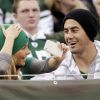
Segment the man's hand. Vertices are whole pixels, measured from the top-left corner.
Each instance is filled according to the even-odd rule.
[[[63,50],[63,53],[61,57],[54,56],[49,59],[49,63],[48,61],[50,67],[52,67],[57,68],[63,60],[65,58],[66,54],[66,53],[69,49],[68,50],[68,46],[65,45],[67,44],[61,43],[59,46],[59,48]]]

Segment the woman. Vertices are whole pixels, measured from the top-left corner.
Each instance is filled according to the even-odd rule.
[[[5,31],[4,27],[2,27],[3,31],[0,29],[0,50],[1,48],[0,55],[0,74],[3,75],[15,75],[19,74],[20,70],[20,68],[15,67],[19,65],[17,64],[24,65],[25,63],[25,61],[24,60],[27,55],[30,52],[28,48],[28,39],[25,34],[24,32],[21,32],[21,28],[16,24],[13,24],[15,25],[11,25],[9,28],[9,25],[4,26],[8,29],[6,30]],[[7,77],[0,77],[2,78],[11,79],[15,79],[18,77],[13,77],[9,76]],[[22,55],[23,59],[19,58],[18,60],[18,57],[20,57],[20,53],[24,53]],[[4,33],[6,34],[3,34]]]
[[[60,62],[61,60],[62,62],[61,58],[55,57],[53,57],[46,61],[38,61],[33,58],[27,58],[26,60],[26,56],[30,53],[30,51],[28,47],[28,42],[29,40],[27,36],[26,37],[24,30],[23,32],[21,28],[18,24],[14,24],[9,26],[10,25],[5,26],[5,28],[3,26],[1,30],[0,28],[0,51],[1,49],[0,54],[0,75],[4,75],[0,77],[2,79],[8,79],[10,80],[15,79],[19,79],[23,78],[20,75],[21,71],[21,68],[25,66],[31,66],[26,70],[29,70],[32,74],[49,72],[55,70],[58,66]],[[4,29],[6,28],[6,30]],[[7,76],[4,76],[5,75]]]
[[[74,9],[80,9],[78,8],[84,9],[88,9],[83,3],[82,1],[78,0],[44,0],[44,3],[47,8],[51,10],[53,16],[54,22],[54,32],[58,32],[63,31],[63,25],[62,22],[63,24],[63,19],[65,15],[69,12]]]

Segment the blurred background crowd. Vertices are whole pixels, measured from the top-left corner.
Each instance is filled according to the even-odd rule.
[[[55,39],[61,41],[59,42],[64,42],[63,35],[63,26],[62,24],[64,16],[69,12],[74,9],[83,8],[81,9],[86,9],[93,13],[96,18],[97,18],[99,22],[100,20],[100,0],[38,0],[40,5],[41,12],[40,17],[39,26],[38,24],[39,30],[42,30],[46,35],[48,40],[49,39]],[[12,11],[12,8],[13,0],[0,0],[0,24],[10,24],[15,22]],[[96,39],[100,40],[100,34],[98,31],[98,34],[96,38]]]

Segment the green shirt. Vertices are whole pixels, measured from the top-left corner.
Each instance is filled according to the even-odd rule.
[[[31,49],[32,56],[40,60],[44,60],[50,57],[50,56],[46,51],[45,52],[43,48],[44,48],[45,43],[46,39],[38,39],[34,41],[30,39],[29,46],[30,51]]]

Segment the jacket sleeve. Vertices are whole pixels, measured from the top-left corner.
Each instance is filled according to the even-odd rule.
[[[11,61],[11,56],[9,54],[5,53],[0,53],[0,75],[6,75],[7,73],[7,71],[10,65]]]
[[[55,68],[51,68],[48,64],[48,60],[50,59],[44,61],[36,60],[38,59],[29,58],[26,60],[26,64],[23,68],[23,74],[36,74],[47,73],[52,71],[56,69]]]
[[[52,71],[56,69],[50,67],[48,64],[48,60],[43,61],[35,60],[37,59],[33,60],[30,66],[30,73],[38,74],[51,72]]]

